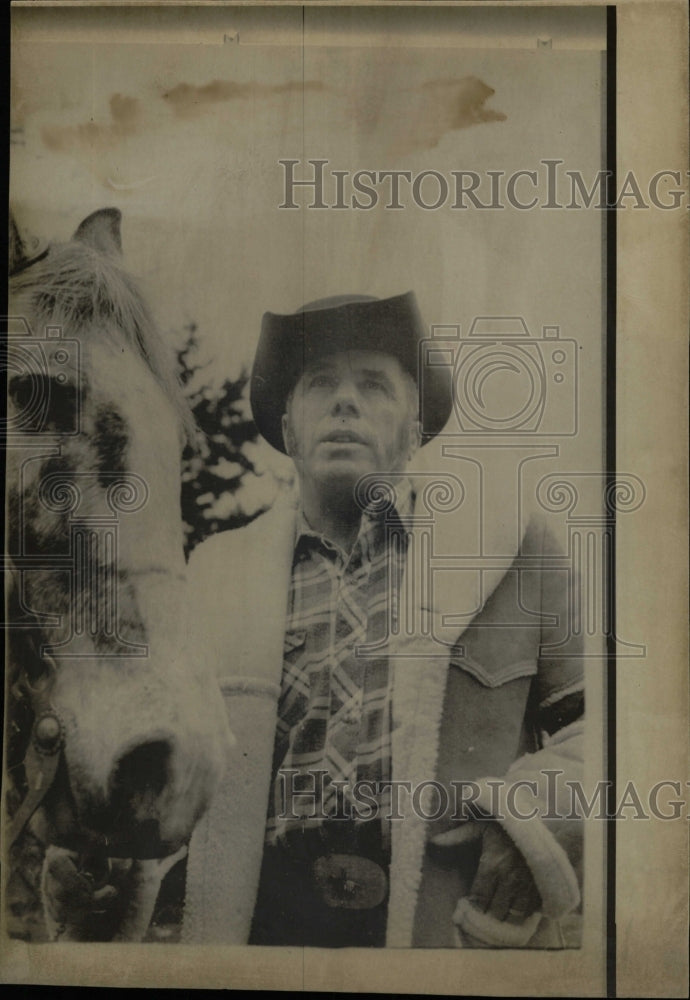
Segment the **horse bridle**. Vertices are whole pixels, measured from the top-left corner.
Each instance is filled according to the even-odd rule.
[[[28,789],[26,796],[8,824],[7,843],[10,848],[18,839],[54,784],[58,771],[66,739],[65,726],[52,701],[52,691],[57,670],[55,662],[50,656],[43,654],[42,659],[45,671],[39,684],[31,683],[25,668],[12,688],[16,697],[28,696],[34,715],[34,721],[23,763]],[[164,856],[159,843],[144,850],[140,841],[134,842],[124,833],[110,835],[81,826],[60,837],[63,845],[69,849],[85,855],[101,854],[110,857],[147,859]]]
[[[46,257],[50,250],[50,244],[41,244],[35,239],[36,246],[39,248],[31,255],[23,258],[8,269],[9,277],[13,277],[29,268]]]
[[[10,848],[18,839],[54,784],[58,771],[66,739],[65,725],[52,702],[52,693],[57,667],[51,656],[42,654],[44,671],[39,684],[31,682],[25,668],[11,689],[16,698],[28,697],[35,718],[23,762],[28,789],[26,796],[8,823],[7,843]],[[79,829],[72,829],[61,837],[62,845],[84,855],[102,855],[113,858],[159,859],[176,850],[180,845],[171,847],[154,840],[146,847],[140,836],[135,842],[125,833],[107,834],[79,825]]]
[[[39,684],[32,684],[24,667],[13,688],[15,695],[28,697],[33,711],[34,720],[23,764],[28,788],[26,796],[9,823],[8,844],[13,845],[45,798],[55,779],[65,741],[65,727],[52,702],[52,691],[57,668],[53,658],[44,654],[42,658],[45,670]]]

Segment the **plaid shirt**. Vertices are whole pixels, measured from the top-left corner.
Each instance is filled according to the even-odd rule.
[[[387,635],[391,594],[397,595],[401,581],[413,504],[411,485],[406,481],[396,487],[397,505],[384,516],[371,507],[363,512],[359,533],[349,555],[310,527],[302,514],[297,532],[285,632],[284,663],[273,762],[273,782],[266,829],[266,842],[273,845],[292,828],[317,827],[325,817],[354,813],[351,785],[360,780],[375,784],[391,779],[391,701],[393,672],[387,656],[356,657],[355,647],[383,639]],[[383,816],[389,809],[390,789],[373,792]],[[286,778],[277,772],[293,771],[287,780],[293,793],[285,810]],[[400,544],[390,543],[394,533]],[[333,782],[346,782],[340,790]],[[322,779],[314,773],[327,772]]]

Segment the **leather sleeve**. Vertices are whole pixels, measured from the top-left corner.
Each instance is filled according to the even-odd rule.
[[[578,591],[579,583],[566,555],[544,523],[534,518],[526,534],[522,553],[528,557],[520,589],[526,595],[540,594],[540,608],[533,606],[526,610],[541,613],[542,624],[537,673],[532,682],[527,716],[537,735],[536,750],[521,755],[509,768],[502,783],[502,811],[496,817],[528,863],[541,898],[541,916],[557,922],[578,910],[582,882],[583,820],[574,808],[569,782],[583,781],[584,717],[584,678],[581,630],[577,627]],[[508,932],[503,924],[483,914],[481,935],[487,943],[511,946],[502,936]],[[464,932],[478,934],[477,915],[468,900],[462,900],[455,919]],[[481,781],[480,804],[490,816],[496,801],[492,793],[490,777]],[[535,929],[525,924],[521,942],[512,946],[526,946]],[[538,592],[534,575],[540,573]],[[535,811],[532,819],[521,818]]]
[[[582,713],[584,693],[583,644],[581,623],[579,619],[580,597],[580,582],[568,554],[559,545],[546,523],[539,525],[541,559],[541,598],[542,632],[534,697],[537,717],[546,731],[551,733],[575,720]]]

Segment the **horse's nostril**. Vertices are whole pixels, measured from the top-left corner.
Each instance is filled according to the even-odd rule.
[[[141,744],[122,757],[118,763],[113,774],[111,789],[113,799],[127,799],[138,798],[153,799],[162,792],[168,781],[171,747],[165,740],[159,740]]]

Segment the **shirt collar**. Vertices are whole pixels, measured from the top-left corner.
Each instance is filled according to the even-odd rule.
[[[371,521],[384,520],[388,523],[398,521],[405,531],[410,531],[412,526],[415,496],[411,480],[407,477],[402,477],[389,481],[382,477],[382,482],[387,483],[395,494],[395,501],[391,507],[377,503],[375,496],[363,511],[363,517]],[[324,536],[310,526],[300,503],[297,513],[295,540],[295,546],[304,537],[328,541]]]

